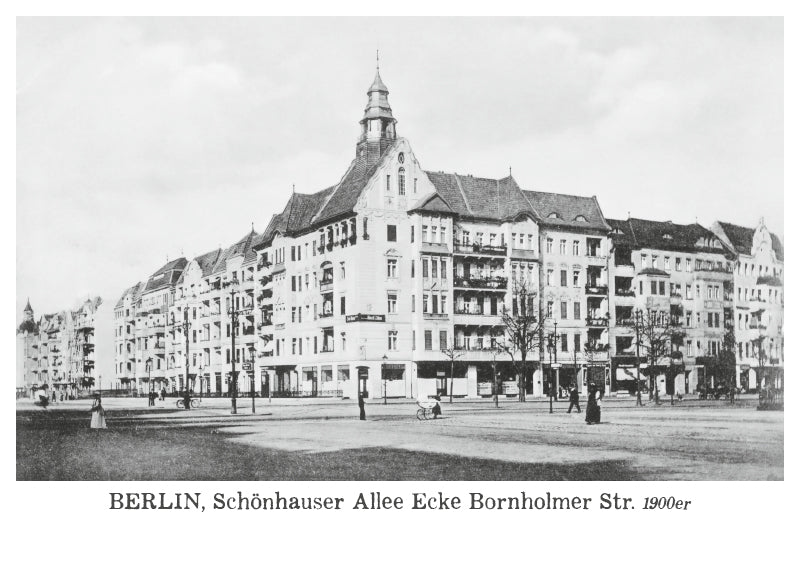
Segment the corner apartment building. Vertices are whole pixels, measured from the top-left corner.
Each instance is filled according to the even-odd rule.
[[[612,340],[611,391],[635,391],[637,365],[633,319],[637,310],[654,310],[679,321],[683,336],[682,343],[673,344],[673,350],[682,353],[684,374],[675,379],[675,393],[692,393],[701,385],[715,386],[714,359],[722,350],[725,331],[733,326],[733,275],[735,256],[732,250],[711,231],[697,224],[686,225],[633,218],[625,220],[610,220],[613,255],[609,266],[613,284],[610,289],[612,326],[611,331]],[[660,393],[667,393],[669,359],[665,357],[660,366],[658,385]],[[646,355],[640,352],[640,363]]]
[[[783,321],[784,293],[783,289],[784,267],[783,246],[778,236],[769,232],[762,217],[756,228],[749,228],[725,222],[716,221],[710,229],[737,254],[733,275],[734,317],[737,345],[736,353],[739,386],[751,391],[763,386],[757,381],[765,381],[779,388],[783,387],[784,344]]]
[[[18,352],[22,359],[21,377],[18,378],[17,387],[20,392],[29,393],[32,389],[45,387],[71,395],[95,382],[95,312],[102,302],[100,297],[87,299],[77,310],[70,310],[42,315],[37,321],[29,301],[24,309],[22,322],[18,329],[18,341],[21,346]]]
[[[475,396],[491,393],[493,366],[503,379],[503,392],[514,395],[517,388],[509,358],[495,355],[492,346],[503,333],[501,314],[506,306],[513,310],[515,285],[523,281],[530,290],[550,298],[548,321],[563,323],[553,349],[584,376],[587,344],[597,353],[590,359],[607,361],[608,323],[606,259],[608,227],[595,199],[522,190],[511,176],[495,179],[423,170],[407,139],[398,138],[386,87],[377,72],[364,114],[354,160],[338,183],[315,194],[294,194],[282,212],[272,218],[261,242],[257,245],[260,319],[258,368],[263,380],[277,393],[355,396],[357,385],[371,397],[408,397],[449,392],[452,366],[454,395]],[[546,386],[540,353],[534,353],[525,386],[529,394],[542,394]],[[564,385],[575,380],[575,373],[564,372]],[[443,350],[454,348],[457,354],[453,362]]]

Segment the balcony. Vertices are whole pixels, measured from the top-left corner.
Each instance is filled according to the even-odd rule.
[[[615,295],[615,296],[622,297],[635,297],[635,291],[632,289],[618,289],[614,291]]]
[[[621,318],[619,317],[615,319],[615,327],[634,327],[634,319],[631,317],[623,317]]]
[[[608,327],[609,319],[606,317],[594,317],[590,316],[585,318],[586,325],[589,327]]]
[[[324,313],[320,313],[318,316],[319,319],[331,318],[334,315],[332,311],[330,312]]]
[[[462,343],[456,342],[455,349],[460,351],[479,352],[487,352],[496,351],[497,347],[492,345],[490,342]]]
[[[266,286],[272,283],[273,279],[272,275],[264,275],[260,277],[260,283],[262,286]]]
[[[483,289],[496,290],[505,292],[507,289],[508,281],[508,277],[471,278],[459,277],[457,275],[454,279],[454,288],[479,289]]]
[[[609,344],[595,343],[591,344],[585,344],[585,351],[592,353],[604,353],[608,352],[609,348]]]
[[[449,319],[449,314],[443,313],[423,313],[423,318],[427,320],[445,320]]]
[[[247,326],[242,329],[242,335],[246,336],[255,334],[255,327],[253,326]]]
[[[607,295],[608,291],[608,285],[590,284],[585,285],[585,293],[588,295],[599,295],[603,296]]]
[[[507,256],[507,246],[472,244],[456,244],[454,246],[454,251],[456,254],[477,256]]]
[[[327,279],[325,280],[321,280],[319,284],[320,293],[324,293],[329,292],[333,290],[333,280],[331,279]]]
[[[262,258],[257,265],[257,270],[267,269],[268,268],[272,266],[272,263],[262,257]]]

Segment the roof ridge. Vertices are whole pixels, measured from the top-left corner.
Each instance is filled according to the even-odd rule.
[[[453,174],[449,174],[455,178],[457,187],[458,187],[464,201],[465,205],[467,209],[471,215],[475,215],[468,200],[465,192],[463,188],[460,180],[458,174],[454,172]]]
[[[340,188],[342,183],[355,167],[358,158],[354,158],[343,175],[341,176],[339,181],[335,184],[325,189],[333,189],[324,201],[320,207],[311,218],[311,222],[315,222],[320,214],[324,211],[330,201]]]

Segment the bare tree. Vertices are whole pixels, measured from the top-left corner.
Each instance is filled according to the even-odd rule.
[[[637,349],[637,357],[644,357],[647,364],[647,375],[649,379],[651,393],[653,393],[655,404],[659,404],[657,380],[659,362],[671,357],[674,346],[681,344],[684,333],[681,320],[682,314],[678,308],[670,313],[663,310],[648,308],[644,310],[635,310],[632,328],[635,333],[635,342]],[[641,393],[640,386],[637,380],[637,405],[641,405]]]
[[[446,347],[441,349],[441,352],[447,357],[450,362],[450,377],[449,402],[452,403],[453,399],[454,371],[454,363],[456,359],[460,358],[462,354],[453,341]]]
[[[536,351],[539,347],[541,338],[541,323],[539,319],[537,300],[537,294],[524,279],[518,279],[512,283],[512,292],[513,298],[511,311],[505,306],[502,312],[502,319],[504,330],[504,340],[498,343],[498,348],[509,356],[518,378],[519,399],[521,403],[525,401],[525,384],[529,354]]]

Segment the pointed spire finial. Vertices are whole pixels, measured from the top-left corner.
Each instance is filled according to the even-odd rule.
[[[379,49],[376,49],[376,69],[380,70],[379,69]]]

